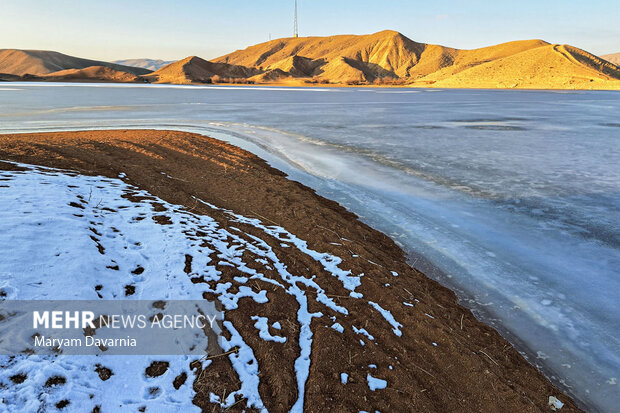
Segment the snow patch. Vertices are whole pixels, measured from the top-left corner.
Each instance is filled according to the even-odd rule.
[[[402,325],[394,319],[393,315],[389,311],[382,308],[379,304],[369,301],[369,304],[378,311],[379,311],[385,320],[392,326],[394,334],[399,337],[403,335],[400,329]]]
[[[373,391],[380,389],[385,389],[387,386],[387,381],[382,379],[376,378],[372,376],[369,374],[367,374],[367,380],[369,388]]]

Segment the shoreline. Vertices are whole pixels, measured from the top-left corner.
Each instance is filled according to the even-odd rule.
[[[88,78],[82,79],[47,80],[43,79],[2,79],[0,73],[0,84],[21,83],[39,83],[46,84],[50,83],[87,84],[103,84],[120,85],[118,84],[133,86],[142,85],[148,87],[149,85],[166,86],[227,87],[231,88],[236,87],[242,88],[246,87],[303,88],[357,88],[361,89],[365,88],[388,89],[407,89],[420,90],[424,89],[445,90],[477,90],[500,91],[602,91],[620,91],[620,81],[615,85],[610,85],[606,88],[563,88],[559,87],[555,88],[543,87],[472,87],[463,86],[455,87],[438,87],[428,84],[377,85],[373,84],[358,84],[354,85],[346,84],[310,84],[303,82],[276,82],[254,83],[167,83],[134,81],[130,82],[113,82],[101,79],[92,79]]]
[[[402,326],[403,338],[395,337],[367,307],[358,308],[345,297],[336,301],[343,306],[352,305],[350,318],[370,325],[370,333],[388,345],[380,350],[360,349],[351,335],[339,336],[329,329],[315,328],[315,346],[333,350],[313,352],[311,369],[306,390],[306,408],[310,410],[330,408],[329,398],[345,403],[342,407],[363,409],[362,398],[369,398],[377,409],[400,411],[412,406],[423,411],[452,411],[458,408],[467,411],[548,411],[548,396],[558,397],[565,405],[562,411],[579,411],[573,401],[558,391],[505,340],[493,329],[476,320],[470,311],[459,305],[453,292],[408,266],[404,253],[386,236],[360,222],[357,217],[336,203],[316,195],[312,190],[287,178],[260,158],[226,143],[190,133],[146,130],[116,130],[0,135],[0,159],[80,171],[84,174],[116,177],[120,173],[126,174],[125,180],[167,201],[213,216],[224,225],[230,223],[226,217],[196,203],[196,197],[211,204],[282,227],[308,241],[313,249],[328,252],[343,258],[342,266],[364,274],[359,290],[365,299],[391,311]],[[398,374],[387,372],[389,388],[399,391],[382,394],[371,391],[360,382],[353,392],[335,387],[338,382],[336,367],[343,371],[345,360],[329,360],[335,354],[344,354],[356,350],[354,364],[359,371],[368,372],[367,365],[379,359],[385,361],[399,355]],[[258,345],[257,357],[269,384],[260,388],[267,407],[276,410],[290,406],[292,396],[279,387],[291,380],[277,380],[282,365],[291,364],[291,359],[269,360],[269,350]],[[334,281],[319,275],[320,286],[337,297],[343,295]],[[243,320],[243,314],[253,310],[249,307],[237,312],[227,312],[227,316],[250,329],[252,325]],[[220,373],[229,376],[230,370],[223,360],[213,364]],[[207,393],[194,402],[205,408],[209,405]],[[413,310],[399,303],[416,300]],[[290,268],[302,271],[291,255]],[[398,278],[388,273],[387,268],[397,270]],[[442,354],[437,354],[437,347],[428,343],[438,344]],[[0,170],[9,164],[0,163]]]

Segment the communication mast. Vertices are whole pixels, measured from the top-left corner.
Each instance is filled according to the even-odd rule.
[[[297,0],[295,0],[294,15],[294,36],[295,38],[299,37],[298,32],[298,28],[297,9]]]

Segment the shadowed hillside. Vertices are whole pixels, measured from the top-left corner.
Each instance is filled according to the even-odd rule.
[[[372,81],[378,77],[406,77],[410,75],[410,70],[420,61],[420,57],[428,46],[423,44],[414,42],[399,33],[391,31],[384,31],[371,35],[356,36],[345,35],[325,37],[289,38],[275,40],[232,53],[214,60],[218,62],[257,68],[264,71],[279,69],[289,72],[293,76],[298,76],[326,78],[334,82],[344,82],[354,80]],[[432,46],[439,49],[439,53],[449,49],[438,46]]]
[[[111,68],[103,66],[91,66],[84,69],[68,69],[41,76],[47,80],[57,80],[68,81],[72,80],[91,81],[129,82],[137,82],[141,80],[140,77],[126,71],[115,70]]]
[[[183,84],[194,83],[211,83],[215,76],[225,78],[247,78],[259,74],[260,70],[253,68],[223,63],[211,62],[195,56],[191,56],[182,60],[172,63],[145,77],[154,82]]]

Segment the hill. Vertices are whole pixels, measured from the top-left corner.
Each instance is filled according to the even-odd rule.
[[[126,66],[135,67],[146,69],[153,71],[158,70],[167,65],[175,61],[166,61],[159,59],[149,59],[145,58],[143,59],[135,59],[117,60],[112,62],[112,63]]]
[[[567,45],[544,45],[488,61],[480,61],[475,64],[467,63],[456,64],[438,71],[418,80],[414,83],[431,85],[435,87],[458,88],[557,88],[564,89],[577,88],[581,89],[620,88],[620,68],[583,50]]]
[[[38,76],[45,75],[63,70],[72,69],[83,69],[93,66],[104,66],[115,70],[127,72],[137,75],[143,75],[151,72],[150,70],[111,63],[75,57],[52,51],[34,50],[0,49],[0,73],[22,76],[27,74]]]
[[[259,69],[224,63],[212,62],[205,60],[195,56],[191,56],[182,60],[170,64],[146,76],[149,81],[160,83],[191,84],[192,83],[210,83],[215,76],[222,78],[248,78],[262,73]]]
[[[383,31],[370,35],[344,35],[325,37],[285,38],[260,44],[217,58],[214,62],[254,68],[262,73],[256,80],[271,80],[280,81],[287,77],[340,84],[345,83],[395,83],[428,87],[551,88],[620,88],[620,72],[618,67],[582,50],[566,45],[552,45],[542,40],[517,41],[471,50],[462,50],[438,45],[418,43],[395,31]]]
[[[370,35],[344,35],[325,37],[285,38],[260,44],[226,55],[214,60],[216,62],[257,68],[263,71],[278,69],[289,72],[293,76],[299,76],[327,78],[334,82],[341,82],[357,80],[371,81],[378,77],[406,77],[410,75],[410,71],[418,62],[427,45],[414,42],[399,33],[391,31],[385,31]],[[450,49],[434,46],[438,49]]]
[[[69,69],[51,73],[40,77],[47,80],[64,81],[97,81],[120,82],[137,82],[141,80],[141,78],[130,72],[118,70],[103,66],[93,66],[83,69]]]
[[[610,54],[599,56],[602,58],[616,65],[620,65],[620,53],[613,53],[615,54]]]
[[[43,75],[48,80],[135,82],[140,81],[183,84],[206,83],[275,83],[300,86],[312,83],[398,85],[418,87],[460,88],[602,89],[620,89],[620,68],[616,65],[618,54],[600,58],[570,45],[551,44],[539,39],[516,41],[470,50],[463,50],[439,45],[418,43],[395,31],[384,31],[368,35],[343,35],[320,37],[283,38],[255,45],[209,61],[196,56],[191,56],[176,62],[147,59],[124,60],[111,63],[83,59],[49,51],[0,49],[0,80],[36,80]],[[75,72],[57,73],[67,69]],[[158,69],[152,73],[148,68]]]

